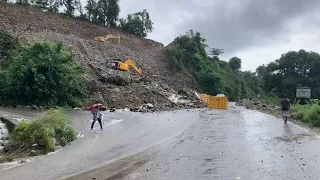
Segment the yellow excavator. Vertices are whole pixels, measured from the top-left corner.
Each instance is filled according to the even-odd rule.
[[[125,60],[127,61],[121,62],[121,59],[113,59],[113,61],[111,63],[111,68],[124,71],[129,71],[129,69],[130,67],[134,69],[139,75],[140,76],[142,76],[142,69],[137,67],[134,61],[130,59]]]

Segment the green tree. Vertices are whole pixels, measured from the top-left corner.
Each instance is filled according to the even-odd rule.
[[[281,97],[286,93],[290,98],[294,98],[297,85],[298,86],[306,86],[312,88],[312,98],[318,98],[320,94],[319,87],[320,83],[319,79],[320,71],[320,54],[313,52],[308,52],[304,50],[300,50],[298,51],[290,51],[284,54],[278,59],[273,62],[269,63],[265,68],[265,72],[259,74],[263,75],[264,86],[264,90],[268,92],[272,92]],[[259,70],[263,69],[263,65]]]
[[[34,6],[44,11],[52,12],[53,13],[57,13],[59,12],[59,8],[60,6],[58,1],[54,0],[37,0],[34,2]]]
[[[99,24],[98,19],[100,12],[99,5],[98,7],[98,2],[95,0],[88,0],[86,5],[85,8],[87,11],[87,15],[88,19],[94,23]]]
[[[17,0],[16,3],[17,4],[27,6],[29,5],[29,1],[27,0]]]
[[[153,31],[153,23],[150,18],[150,16],[146,9],[143,9],[145,10],[132,14],[130,14],[126,17],[128,18],[121,18],[120,21],[120,28],[125,32],[127,32],[134,35],[142,37],[146,37],[148,33],[149,33]]]
[[[230,100],[238,100],[242,98],[253,98],[262,91],[261,79],[255,73],[247,72],[235,71],[241,69],[241,60],[236,57],[232,58],[229,63],[219,59],[219,49],[215,48],[217,51],[212,51],[207,54],[206,49],[211,49],[205,43],[206,39],[202,37],[200,33],[190,30],[189,32],[176,38],[173,43],[173,49],[167,50],[167,57],[171,60],[171,64],[175,71],[176,72],[184,73],[189,76],[191,75],[196,81],[196,83],[205,93],[215,95],[219,93],[226,94]]]
[[[81,1],[79,1],[78,6],[78,10],[80,14],[80,16],[78,18],[82,20],[87,20],[87,16],[86,15],[83,11],[83,7]]]
[[[221,55],[225,52],[224,49],[216,48],[210,48],[210,50],[209,54],[213,56],[216,56],[217,57]]]
[[[119,19],[120,8],[119,4],[119,0],[109,0],[108,3],[108,5],[106,15],[106,25],[107,27],[116,28],[117,26],[117,22]]]
[[[232,57],[229,61],[229,65],[232,70],[239,70],[241,67],[241,59],[237,57]]]
[[[261,77],[264,77],[266,73],[266,66],[264,65],[260,66],[256,69],[256,74]]]
[[[77,8],[79,5],[79,1],[77,0],[58,0],[58,2],[60,6],[64,6],[65,8],[65,14],[70,17],[73,17],[74,13],[74,12]]]
[[[67,51],[66,51],[61,43],[57,44],[42,43],[38,42],[30,46],[25,46],[19,49],[13,57],[11,62],[8,68],[5,95],[7,103],[26,105],[30,104],[45,105],[62,105],[60,106],[69,105],[74,106],[85,97],[87,92],[84,80],[79,76],[84,72],[76,63],[72,55]]]

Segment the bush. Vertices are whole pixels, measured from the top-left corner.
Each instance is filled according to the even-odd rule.
[[[76,106],[75,102],[79,102],[79,99],[84,99],[87,95],[87,90],[84,79],[80,78],[80,74],[84,73],[84,70],[77,65],[73,56],[67,51],[66,51],[61,43],[53,44],[41,42],[38,42],[34,44],[22,47],[17,51],[14,54],[7,70],[6,89],[4,95],[11,101],[6,103],[25,105],[32,104],[47,106],[46,105],[52,106],[53,105],[64,106],[68,105],[72,106]]]
[[[311,105],[313,106],[307,105],[298,105],[292,108],[292,111],[294,115],[294,118],[303,122],[308,123],[309,123],[314,126],[320,126],[320,105],[316,104]]]
[[[36,120],[31,122],[27,121],[21,121],[18,125],[14,130],[10,137],[10,145],[19,145],[26,149],[30,149],[34,144],[38,144],[42,149],[46,153],[54,150],[54,139],[56,139],[57,143],[63,146],[67,145],[70,142],[76,139],[76,134],[73,128],[70,126],[71,122],[68,116],[61,110],[48,110],[39,116]]]

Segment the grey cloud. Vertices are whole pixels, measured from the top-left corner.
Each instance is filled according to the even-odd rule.
[[[319,0],[247,0],[248,1],[238,0],[242,3],[235,4],[235,0],[233,1],[218,1],[212,6],[204,7],[193,4],[190,8],[188,3],[182,3],[180,9],[184,10],[188,10],[193,13],[201,13],[203,16],[196,16],[191,19],[185,19],[185,21],[176,25],[176,32],[184,32],[190,29],[198,30],[204,34],[207,39],[207,43],[211,46],[225,49],[229,53],[233,53],[237,51],[245,49],[252,46],[258,46],[264,43],[272,41],[283,37],[283,41],[287,40],[286,36],[290,32],[287,26],[290,21],[297,19],[306,17],[309,14],[311,14],[318,10],[320,2]],[[194,9],[197,11],[190,11]]]

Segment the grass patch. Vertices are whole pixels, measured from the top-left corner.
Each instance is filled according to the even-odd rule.
[[[10,160],[18,157],[31,155],[30,154],[31,151],[35,152],[36,151],[40,154],[45,154],[54,151],[55,145],[59,145],[64,146],[76,139],[76,135],[75,131],[71,126],[71,121],[69,117],[60,109],[56,109],[52,110],[49,110],[43,113],[35,120],[31,122],[25,120],[20,122],[15,128],[10,136],[8,144],[5,145],[6,153],[4,157],[0,161]]]
[[[301,121],[305,123],[311,124],[313,126],[320,127],[320,105],[318,104],[314,104],[312,105],[297,105],[293,107],[292,108],[293,117],[297,120]]]

